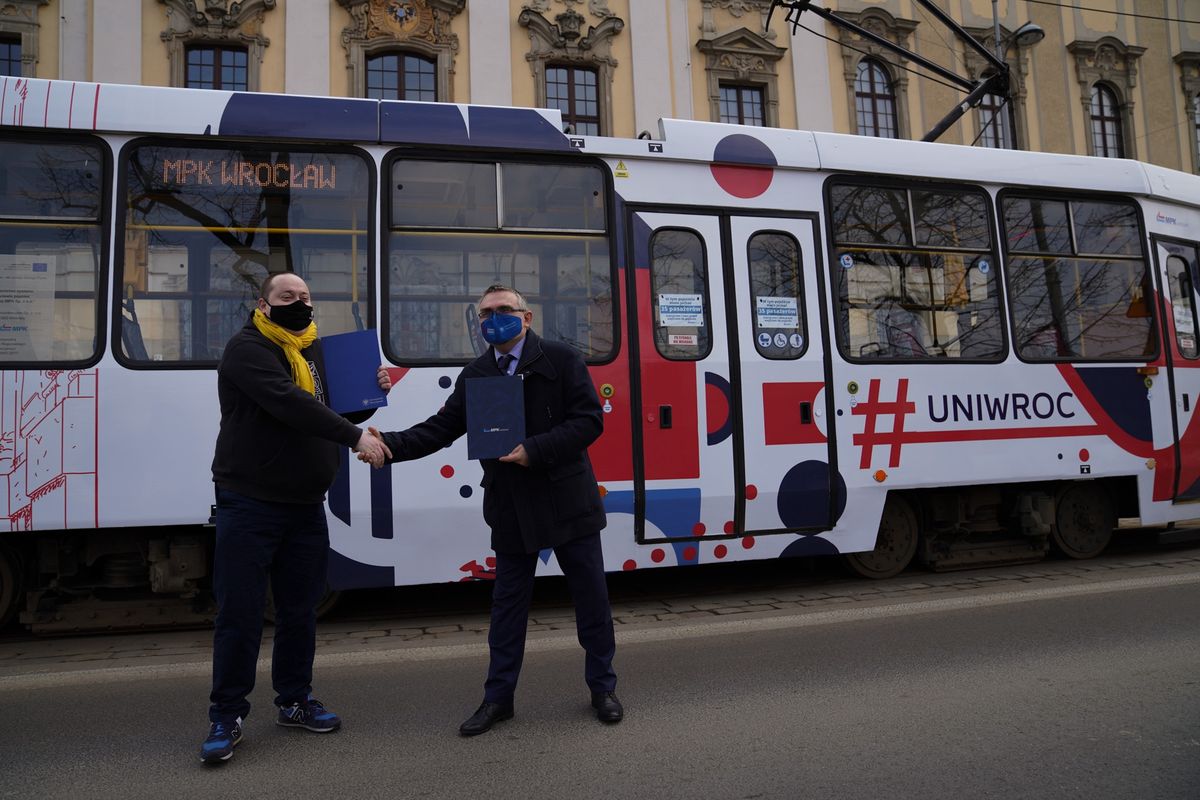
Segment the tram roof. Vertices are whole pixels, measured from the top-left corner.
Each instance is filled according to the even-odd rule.
[[[1200,207],[1200,177],[1132,160],[1023,151],[672,119],[660,120],[658,137],[650,140],[564,135],[558,110],[203,90],[78,82],[4,76],[0,78],[0,127],[13,126],[142,134],[212,135],[333,142],[472,147],[543,152],[575,152],[601,156],[876,174],[1060,189],[1085,189],[1154,197]]]

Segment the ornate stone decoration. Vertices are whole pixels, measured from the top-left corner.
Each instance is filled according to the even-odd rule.
[[[1200,173],[1200,131],[1197,126],[1196,105],[1200,96],[1200,52],[1185,51],[1176,55],[1173,59],[1180,69],[1180,75],[1184,101],[1184,119],[1188,121],[1190,133],[1189,138],[1191,143],[1193,172]]]
[[[1115,93],[1120,110],[1122,131],[1126,158],[1136,158],[1136,143],[1132,123],[1134,105],[1133,94],[1137,79],[1137,63],[1146,48],[1127,45],[1111,36],[1094,41],[1077,40],[1067,45],[1067,49],[1074,57],[1085,126],[1090,132],[1091,102],[1092,88],[1098,83],[1103,83]],[[1087,135],[1089,153],[1092,153],[1094,136]]]
[[[906,65],[907,60],[877,44],[839,27],[837,31],[842,48],[843,67],[847,93],[850,122],[857,134],[857,119],[855,113],[855,82],[860,61],[864,58],[864,52],[880,63],[889,76],[895,97],[897,134],[901,138],[907,138],[908,126],[907,89],[910,72],[894,68],[892,64]],[[909,38],[918,26],[918,22],[897,18],[881,8],[871,8],[861,12],[838,12],[838,15],[879,36],[907,48],[911,49]]]
[[[766,28],[772,4],[770,0],[702,0],[702,18],[700,27],[703,38],[714,39],[718,31],[715,12],[719,10],[738,20],[747,15],[758,14],[760,20],[755,33],[769,40],[775,40],[776,34]]]
[[[453,101],[452,93],[455,58],[459,50],[459,39],[450,29],[452,20],[464,9],[466,0],[337,0],[350,13],[352,23],[341,32],[341,42],[346,51],[349,95],[362,98],[366,92],[366,61],[369,57],[389,51],[408,51],[436,62],[436,89],[438,101]]]
[[[0,33],[20,36],[21,54],[21,76],[33,78],[38,60],[38,44],[40,25],[38,21],[38,7],[48,5],[51,0],[0,0]]]
[[[612,90],[613,74],[619,62],[611,55],[612,39],[623,31],[626,23],[610,11],[603,0],[591,0],[588,4],[589,13],[601,21],[590,25],[588,19],[573,8],[584,0],[557,0],[558,5],[566,7],[551,20],[544,16],[555,8],[549,0],[526,3],[518,17],[518,24],[530,33],[530,50],[526,55],[534,80],[537,106],[546,106],[546,70],[548,65],[564,64],[596,70],[601,134],[611,135],[612,129]]]
[[[247,90],[257,91],[260,84],[260,70],[264,52],[271,42],[261,33],[265,13],[275,9],[278,0],[245,0],[241,2],[229,2],[225,0],[204,0],[202,6],[193,0],[158,0],[167,10],[167,28],[160,35],[168,50],[171,86],[185,86],[186,49],[189,44],[207,44],[245,47],[247,51]]]
[[[747,28],[740,28],[723,35],[711,38],[701,38],[695,46],[705,56],[710,120],[720,120],[720,91],[722,83],[734,83],[742,85],[755,85],[763,89],[764,111],[764,124],[775,128],[779,125],[778,114],[777,64],[787,52],[785,48],[777,47],[758,34]]]

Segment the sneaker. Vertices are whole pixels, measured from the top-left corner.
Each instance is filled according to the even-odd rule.
[[[287,706],[280,706],[277,721],[277,725],[289,727],[301,727],[313,732],[324,733],[336,731],[341,725],[340,717],[335,713],[326,709],[320,701],[310,695],[305,701]]]
[[[241,717],[237,717],[233,722],[211,722],[209,733],[202,745],[201,752],[201,761],[207,763],[216,763],[226,761],[232,757],[234,748],[242,739]]]

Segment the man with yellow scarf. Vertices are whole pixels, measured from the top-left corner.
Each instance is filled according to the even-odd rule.
[[[349,447],[374,466],[380,466],[390,453],[379,441],[356,426],[374,412],[361,412],[343,417],[329,408],[325,389],[324,364],[307,283],[294,273],[276,273],[265,278],[252,319],[228,342],[218,368],[218,395],[222,418],[212,467],[217,501],[213,586],[219,610],[215,626],[209,734],[201,748],[201,760],[207,763],[227,762],[242,737],[242,722],[251,708],[247,698],[254,686],[268,583],[274,595],[276,619],[271,671],[279,725],[326,733],[340,728],[340,718],[312,696],[316,606],[325,589],[329,537],[323,501],[340,465],[340,447]]]

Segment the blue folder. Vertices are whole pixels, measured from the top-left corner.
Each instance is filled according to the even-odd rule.
[[[524,380],[519,376],[472,377],[466,380],[466,405],[468,458],[474,460],[498,458],[508,454],[525,439],[524,392]]]
[[[380,349],[376,331],[370,329],[321,337],[327,384],[326,388],[330,407],[339,414],[373,409],[387,405],[387,395],[378,385],[377,371],[381,361]]]

